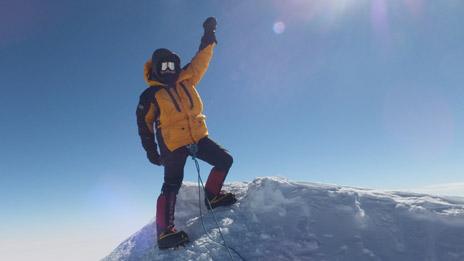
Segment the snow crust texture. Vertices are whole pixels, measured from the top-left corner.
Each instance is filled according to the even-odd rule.
[[[381,191],[311,183],[295,182],[275,177],[256,178],[251,184],[246,182],[227,184],[224,189],[233,192],[238,196],[238,203],[232,207],[215,209],[216,214],[227,242],[247,260],[397,260],[464,260],[464,199],[448,199],[422,194]],[[230,260],[225,249],[211,242],[205,234],[200,222],[198,203],[198,189],[195,183],[186,183],[180,190],[176,208],[176,228],[186,231],[193,241],[185,247],[175,250],[158,250],[155,238],[155,225],[152,221],[122,243],[108,256],[102,261],[165,260]],[[209,234],[220,243],[220,236],[211,215],[202,203],[205,224]],[[236,255],[234,260],[240,260]]]

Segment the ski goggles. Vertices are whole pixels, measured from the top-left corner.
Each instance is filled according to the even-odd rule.
[[[175,63],[170,61],[166,61],[168,62],[162,62],[161,65],[161,71],[167,71],[169,69],[171,71],[175,71]]]

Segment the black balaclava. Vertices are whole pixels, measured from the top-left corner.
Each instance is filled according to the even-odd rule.
[[[151,78],[160,82],[171,86],[175,84],[181,70],[180,65],[180,59],[178,55],[165,48],[161,48],[154,51],[152,57],[152,62],[153,64]]]

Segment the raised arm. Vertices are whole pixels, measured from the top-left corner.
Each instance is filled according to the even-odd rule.
[[[201,39],[199,50],[192,60],[185,68],[182,72],[179,78],[180,80],[188,79],[192,85],[197,85],[207,70],[211,59],[213,55],[213,50],[217,42],[215,34],[216,28],[217,23],[215,17],[208,17],[203,24],[204,33]]]

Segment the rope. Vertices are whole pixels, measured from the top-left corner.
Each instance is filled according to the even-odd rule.
[[[191,144],[187,146],[187,147],[194,162],[195,162],[195,166],[197,171],[198,179],[198,197],[200,216],[201,223],[204,231],[208,238],[214,243],[227,249],[229,256],[232,261],[234,260],[232,254],[230,250],[232,250],[241,260],[246,261],[240,254],[240,253],[233,248],[228,246],[226,242],[220,227],[213,209],[209,200],[205,195],[205,198],[208,204],[216,225],[217,227],[223,243],[218,242],[213,239],[207,231],[204,223],[202,211],[201,206],[201,189],[205,190],[204,184],[200,172],[200,167],[196,155],[198,148],[197,144]]]

